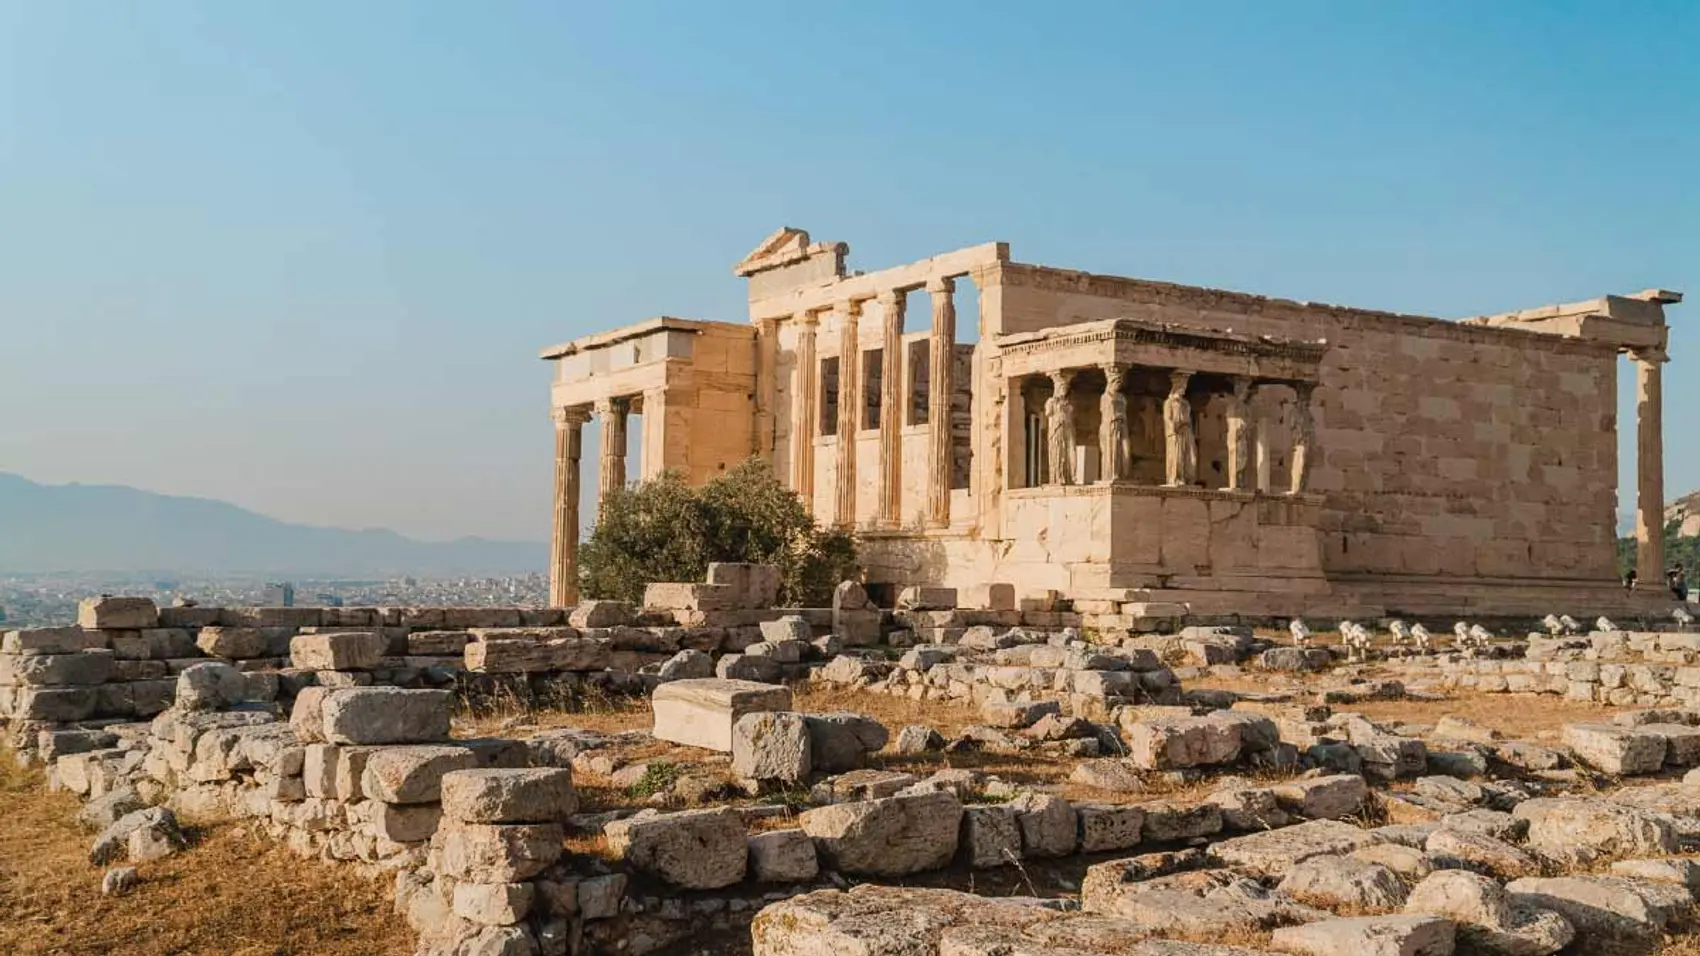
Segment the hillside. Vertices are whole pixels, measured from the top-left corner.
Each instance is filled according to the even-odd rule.
[[[387,530],[350,530],[289,524],[220,501],[157,494],[119,485],[42,485],[12,474],[0,473],[0,572],[97,571],[180,571],[306,573],[345,575],[507,573],[542,572],[546,567],[546,544],[466,538],[450,542],[421,542]]]

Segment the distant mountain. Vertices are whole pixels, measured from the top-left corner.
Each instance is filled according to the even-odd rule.
[[[546,544],[465,538],[449,542],[421,542],[387,530],[350,530],[289,524],[216,500],[156,494],[124,486],[70,484],[45,486],[12,474],[0,473],[0,572],[101,571],[188,571],[285,573],[329,575],[523,573],[547,570]]]

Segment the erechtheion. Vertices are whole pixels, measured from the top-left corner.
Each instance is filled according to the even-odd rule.
[[[734,268],[749,287],[749,323],[659,318],[543,350],[557,368],[551,395],[557,428],[554,603],[574,603],[582,423],[601,420],[600,487],[626,481],[627,416],[642,414],[641,478],[675,468],[699,483],[752,454],[766,458],[822,521],[856,530],[871,583],[964,585],[1005,581],[1082,601],[1179,603],[1195,614],[1540,613],[1556,605],[1617,610],[1634,600],[1617,585],[1616,559],[1618,354],[1628,353],[1638,380],[1637,530],[1642,578],[1656,581],[1662,546],[1661,368],[1667,357],[1664,307],[1682,296],[1661,289],[1457,322],[1021,264],[1003,243],[984,244],[869,274],[846,269],[847,244],[814,242],[801,230],[779,229]],[[977,315],[957,315],[965,283],[977,294]]]

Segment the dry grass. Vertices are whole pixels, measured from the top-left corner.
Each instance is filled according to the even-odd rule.
[[[1569,700],[1559,695],[1501,694],[1462,692],[1437,701],[1406,700],[1366,702],[1342,706],[1338,709],[1362,713],[1373,720],[1431,724],[1448,715],[1464,717],[1497,731],[1504,737],[1514,739],[1554,739],[1565,723],[1608,720],[1612,708],[1596,704]]]
[[[404,922],[393,914],[387,881],[363,879],[352,866],[302,861],[263,837],[252,837],[240,826],[228,825],[197,834],[194,847],[182,854],[139,866],[142,886],[124,897],[103,897],[99,891],[104,869],[90,865],[85,857],[92,838],[74,822],[79,802],[70,794],[45,792],[39,772],[19,769],[10,752],[0,750],[0,952],[11,956],[123,953],[127,956],[392,956],[411,954],[414,941]]]

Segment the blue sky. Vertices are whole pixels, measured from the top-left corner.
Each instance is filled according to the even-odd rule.
[[[781,223],[852,244],[854,266],[870,269],[997,238],[1025,261],[1455,318],[1662,285],[1700,295],[1700,5],[1689,3],[862,3],[831,6],[757,3],[46,3],[0,0],[0,468],[43,481],[102,481],[225,499],[292,521],[393,528],[421,536],[546,537],[552,449],[541,346],[656,314],[744,321],[744,291],[729,266]],[[1700,488],[1700,455],[1686,439],[1699,396],[1699,302],[1674,308],[1666,396],[1668,493]],[[1632,441],[1632,407],[1622,405],[1620,434]]]

